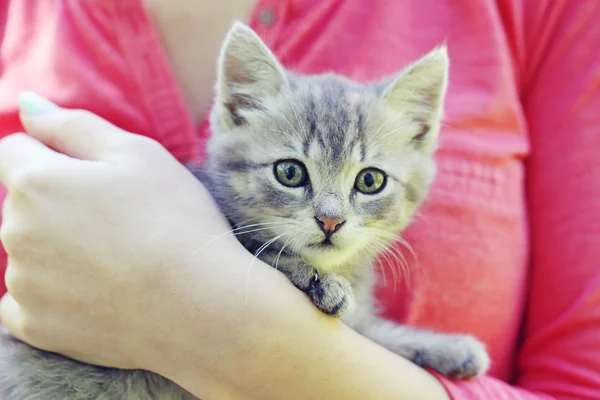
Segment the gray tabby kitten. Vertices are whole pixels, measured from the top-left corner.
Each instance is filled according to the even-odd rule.
[[[435,171],[433,158],[447,84],[448,60],[445,47],[436,49],[392,78],[376,84],[362,85],[334,75],[298,76],[286,71],[256,34],[241,23],[236,23],[227,36],[219,60],[216,100],[211,116],[214,135],[209,143],[207,162],[195,173],[209,189],[230,221],[239,240],[262,260],[279,270],[323,312],[342,319],[349,326],[377,343],[423,367],[432,368],[449,377],[465,378],[485,373],[490,361],[482,344],[471,336],[437,333],[401,325],[379,318],[372,293],[375,280],[372,264],[376,254],[381,252],[408,223],[426,193]],[[91,366],[27,346],[4,333],[0,338],[0,400],[113,400],[183,400],[196,398],[172,382],[147,371],[129,371]]]

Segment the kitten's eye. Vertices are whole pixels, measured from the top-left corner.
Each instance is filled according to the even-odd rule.
[[[374,168],[368,168],[361,171],[358,175],[355,182],[355,188],[360,192],[366,194],[375,194],[381,192],[384,188],[387,182],[387,177],[384,172],[378,169]]]
[[[297,187],[304,186],[308,181],[308,174],[304,165],[300,162],[296,160],[284,160],[274,163],[274,174],[279,183],[287,187]]]

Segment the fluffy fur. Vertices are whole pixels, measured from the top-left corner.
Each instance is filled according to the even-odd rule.
[[[211,116],[213,131],[205,164],[194,172],[209,189],[230,221],[238,238],[248,250],[280,271],[322,311],[336,317],[367,337],[417,364],[451,377],[465,378],[486,372],[489,360],[483,345],[471,336],[438,333],[401,325],[379,318],[372,294],[375,278],[372,263],[376,255],[384,251],[406,225],[425,196],[436,171],[433,159],[447,84],[448,60],[445,47],[437,48],[395,76],[374,84],[362,85],[335,75],[298,76],[286,71],[254,32],[237,22],[225,40],[219,61],[216,101]],[[57,355],[37,350],[17,341],[4,332],[0,334],[0,398],[7,400],[69,399],[186,400],[195,397],[169,381],[146,371],[126,371],[85,365]],[[358,188],[357,177],[367,170],[384,173],[385,182],[377,193],[365,194]],[[278,162],[291,161],[294,168],[282,170],[285,178],[302,172],[303,183],[292,188],[277,179]],[[373,183],[373,174],[364,182]]]

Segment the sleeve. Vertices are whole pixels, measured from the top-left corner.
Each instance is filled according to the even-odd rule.
[[[529,297],[523,327],[523,340],[518,352],[515,381],[512,385],[485,376],[469,382],[458,383],[439,378],[454,400],[495,399],[511,400],[572,399],[600,399],[600,167],[600,46],[600,1],[523,2],[525,62],[522,72],[522,96],[523,108],[528,120],[531,148],[530,158],[526,160],[528,208],[532,242]]]

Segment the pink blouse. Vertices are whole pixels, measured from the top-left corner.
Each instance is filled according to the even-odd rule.
[[[489,375],[462,383],[439,377],[454,400],[495,399],[600,399],[600,169],[594,169],[600,158],[600,1],[457,0],[259,0],[250,22],[287,67],[307,74],[332,70],[358,80],[373,80],[394,72],[446,39],[451,59],[451,79],[438,159],[439,173],[430,197],[405,235],[417,255],[406,254],[410,266],[405,272],[397,265],[381,265],[386,284],[378,292],[390,319],[441,330],[472,333],[488,344],[493,362]],[[63,1],[14,0],[0,2],[0,136],[21,130],[17,115],[17,94],[31,89],[65,106],[89,109],[123,128],[156,138],[181,161],[202,157],[207,125],[196,127],[187,112],[157,34],[139,0]],[[5,253],[0,254],[0,272],[6,265]],[[404,277],[394,285],[393,274]]]

